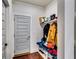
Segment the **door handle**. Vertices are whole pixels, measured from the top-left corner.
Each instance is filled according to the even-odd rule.
[[[27,40],[29,40],[30,36],[29,37],[28,35]]]
[[[5,47],[6,46],[9,44],[5,43]]]

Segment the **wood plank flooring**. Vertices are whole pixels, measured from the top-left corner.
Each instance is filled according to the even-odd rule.
[[[12,58],[15,59],[43,59],[43,57],[37,52],[29,54],[16,57]]]

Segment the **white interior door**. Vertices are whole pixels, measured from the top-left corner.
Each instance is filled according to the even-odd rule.
[[[5,15],[6,17],[5,10],[5,6],[3,2],[2,3],[2,59],[6,59],[6,20]]]
[[[30,16],[16,15],[14,17],[14,29],[15,27],[14,32],[15,32],[14,37],[14,48],[15,54],[19,54],[23,53],[30,52],[30,23],[31,17]]]

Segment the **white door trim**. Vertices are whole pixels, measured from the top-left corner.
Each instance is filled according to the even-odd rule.
[[[6,21],[5,19],[6,23],[6,37],[5,41],[6,40],[5,42],[8,46],[7,39],[7,24],[8,26],[7,21],[9,18],[8,14],[9,16],[9,4],[8,0],[2,0],[3,5],[4,3],[5,9],[5,17]],[[6,51],[5,55],[5,59],[7,59],[7,48],[6,46],[5,53]]]
[[[5,38],[6,42],[4,43],[7,43],[7,47],[8,45],[7,40],[8,42],[7,37],[7,25],[9,24],[7,24],[9,17],[9,1],[7,0],[2,0],[2,2],[5,6],[5,17],[6,21],[5,19],[6,23],[6,40]],[[6,50],[6,53],[5,56],[6,54],[5,59],[7,59],[7,50],[10,49],[6,47],[5,52]]]

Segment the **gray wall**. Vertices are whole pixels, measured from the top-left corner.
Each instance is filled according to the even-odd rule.
[[[65,0],[65,59],[74,59],[74,19],[75,21],[74,16],[75,4],[74,6],[75,0]]]
[[[74,59],[74,13],[75,7],[74,6],[75,0],[58,0],[58,33],[59,31],[58,36],[58,59]]]
[[[57,0],[52,0],[51,3],[48,4],[45,8],[45,13],[46,17],[50,17],[50,15],[55,14],[56,14],[57,17]]]

